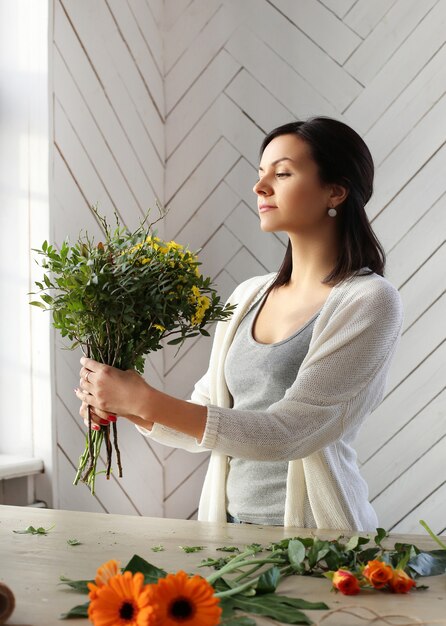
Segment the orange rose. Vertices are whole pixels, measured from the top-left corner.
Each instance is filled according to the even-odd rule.
[[[346,595],[354,595],[360,592],[360,585],[358,580],[352,573],[347,570],[338,569],[333,575],[332,579],[333,587],[341,592]]]
[[[395,593],[405,593],[409,592],[412,587],[416,585],[415,581],[408,575],[407,575],[405,571],[401,569],[395,569],[393,573],[393,577],[389,582],[390,589]]]
[[[381,561],[377,560],[370,560],[367,564],[363,571],[364,576],[372,586],[376,589],[381,589],[387,585],[392,578],[393,574],[393,570],[391,566]]]

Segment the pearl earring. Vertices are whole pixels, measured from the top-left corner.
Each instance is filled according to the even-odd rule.
[[[328,213],[329,216],[332,217],[336,217],[337,213],[337,210],[334,208],[329,208]]]

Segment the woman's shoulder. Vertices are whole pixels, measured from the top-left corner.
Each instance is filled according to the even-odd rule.
[[[369,268],[364,268],[336,286],[339,290],[339,294],[343,300],[347,297],[348,300],[354,300],[366,307],[374,306],[375,307],[391,309],[395,311],[399,316],[403,316],[403,305],[401,296],[396,286],[385,277],[369,270]]]

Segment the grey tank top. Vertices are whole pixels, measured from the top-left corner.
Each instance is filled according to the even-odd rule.
[[[224,371],[227,385],[232,397],[232,409],[266,410],[273,403],[283,398],[287,389],[294,382],[301,364],[308,351],[314,324],[320,310],[299,329],[289,337],[276,343],[268,344],[259,343],[254,339],[252,331],[256,317],[266,298],[267,293],[252,306],[239,325],[227,354]],[[226,508],[231,515],[244,522],[273,525],[283,525],[284,515],[288,461],[261,461],[229,457],[229,463],[226,486]],[[308,501],[306,507],[306,525],[316,527]]]

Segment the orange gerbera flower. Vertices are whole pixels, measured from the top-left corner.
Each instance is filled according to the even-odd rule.
[[[120,573],[120,568],[119,566],[120,562],[112,559],[102,564],[97,570],[95,579],[95,583],[86,583],[90,591],[89,595],[91,599],[96,596],[97,590],[103,586],[107,584],[110,579]]]
[[[152,585],[153,602],[157,605],[160,625],[165,626],[210,626],[219,624],[222,609],[219,605],[219,599],[214,596],[214,588],[203,577],[196,575],[189,577],[184,571],[180,570],[175,574],[169,574],[164,578],[159,579],[156,585]]]
[[[103,579],[99,574],[100,586],[89,583],[90,593],[89,592],[90,602],[88,609],[88,616],[91,622],[96,626],[158,626],[158,607],[152,603],[151,585],[144,585],[144,576],[140,572],[133,574],[127,571],[122,574],[108,576],[108,573]]]

